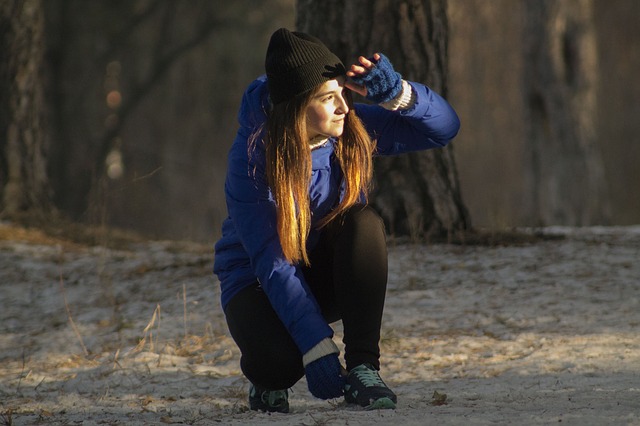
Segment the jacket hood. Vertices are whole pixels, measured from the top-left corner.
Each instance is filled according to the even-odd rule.
[[[271,107],[270,105],[269,94],[266,81],[266,76],[263,75],[252,82],[248,87],[244,93],[238,115],[238,121],[241,127],[246,127],[252,129],[259,127],[266,121],[268,112]]]

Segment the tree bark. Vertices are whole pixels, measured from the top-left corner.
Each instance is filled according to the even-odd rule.
[[[0,50],[1,102],[0,130],[2,137],[0,141],[1,161],[0,184],[0,209],[4,215],[11,217],[24,212],[39,213],[49,210],[51,203],[50,194],[46,170],[45,143],[45,108],[43,75],[44,47],[44,18],[41,0],[6,0],[0,7],[0,39],[2,43]]]
[[[525,56],[524,77],[525,121],[528,125],[528,149],[527,173],[530,217],[528,222],[534,225],[562,224],[575,226],[606,223],[609,215],[602,158],[596,147],[596,86],[598,77],[596,40],[592,14],[593,0],[526,0],[525,8],[524,52]]]
[[[425,83],[443,96],[447,97],[448,26],[446,12],[447,0],[333,0],[327,1],[297,0],[297,26],[299,30],[315,35],[321,39],[348,65],[360,55],[369,56],[376,52],[381,52],[388,56],[396,68],[406,79]],[[451,146],[444,148],[388,158],[376,158],[376,168],[375,189],[372,195],[372,203],[382,215],[390,232],[396,235],[408,235],[414,238],[450,236],[460,231],[470,229],[470,218],[461,196],[457,171]]]

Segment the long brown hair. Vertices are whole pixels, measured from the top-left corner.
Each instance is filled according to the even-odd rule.
[[[306,109],[318,89],[294,97],[292,100],[275,104],[268,116],[264,138],[266,145],[266,170],[267,180],[274,197],[277,208],[277,229],[284,256],[292,263],[301,262],[310,264],[305,244],[311,228],[311,216],[309,194],[309,187],[312,169],[311,152],[306,125]],[[330,213],[319,222],[319,226],[324,226],[359,201],[361,197],[367,198],[373,173],[372,156],[375,144],[366,131],[362,123],[353,110],[353,101],[349,89],[344,94],[349,110],[345,117],[344,132],[338,139],[335,150],[335,154],[342,170],[345,189],[342,200]]]

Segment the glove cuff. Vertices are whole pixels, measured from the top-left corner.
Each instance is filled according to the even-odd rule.
[[[320,358],[333,353],[340,353],[339,349],[336,345],[331,338],[325,338],[317,344],[306,353],[303,356],[303,366],[306,367],[307,365]]]
[[[392,111],[409,109],[415,105],[417,98],[416,94],[411,85],[406,81],[402,79],[402,91],[393,99],[387,102],[379,104],[386,109]]]

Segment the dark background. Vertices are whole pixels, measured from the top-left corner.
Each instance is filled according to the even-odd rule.
[[[74,220],[127,228],[153,237],[215,241],[226,212],[223,190],[227,151],[236,131],[236,114],[244,87],[263,70],[264,53],[270,34],[280,26],[295,27],[295,0],[234,1],[204,0],[166,2],[148,0],[118,1],[46,0],[45,7],[45,70],[48,132],[47,155],[55,205]],[[475,227],[497,229],[527,225],[525,170],[526,121],[522,102],[524,55],[521,35],[527,19],[521,2],[506,0],[449,0],[449,99],[461,117],[462,129],[453,144],[464,199]],[[636,81],[640,62],[640,2],[633,0],[593,0],[593,21],[597,43],[597,101],[596,128],[599,151],[605,168],[606,192],[597,202],[610,203],[610,219],[602,225],[640,224],[640,190],[638,118],[640,114],[640,86]],[[106,168],[108,178],[100,178]]]

